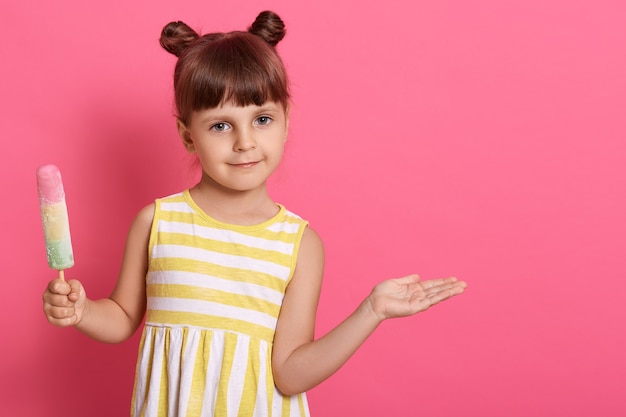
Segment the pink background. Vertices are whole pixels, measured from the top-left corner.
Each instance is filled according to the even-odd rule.
[[[40,164],[57,163],[64,176],[77,264],[67,275],[83,280],[91,297],[106,297],[113,288],[128,227],[136,211],[154,199],[192,185],[197,175],[177,136],[173,119],[171,81],[174,58],[159,48],[158,37],[163,24],[180,19],[205,31],[244,29],[263,8],[275,9],[287,23],[288,35],[279,48],[292,78],[294,102],[287,155],[271,186],[274,198],[308,219],[325,240],[328,261],[317,326],[320,335],[339,323],[381,279],[417,272],[425,278],[456,275],[470,284],[467,294],[416,317],[386,322],[342,370],[309,394],[313,416],[626,416],[626,257],[624,253],[626,230],[626,7],[622,0],[545,0],[393,1],[379,2],[319,0],[307,3],[292,1],[47,1],[9,0],[0,5],[3,33],[0,45],[0,101],[3,139],[0,143],[2,202],[0,251],[3,266],[0,414],[10,416],[128,416],[138,335],[122,345],[97,344],[73,330],[50,327],[41,311],[41,292],[54,274],[46,265],[34,174]]]

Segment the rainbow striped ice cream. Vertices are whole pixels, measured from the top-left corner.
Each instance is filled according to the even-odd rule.
[[[53,165],[44,165],[37,169],[37,182],[40,205],[41,216],[44,233],[48,263],[51,268],[61,271],[74,266],[74,260],[69,227],[69,222],[65,197],[61,175],[57,166]]]

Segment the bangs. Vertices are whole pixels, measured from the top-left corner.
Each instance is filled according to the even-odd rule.
[[[179,118],[185,123],[192,112],[217,107],[223,103],[229,102],[238,106],[261,105],[269,101],[279,102],[286,107],[289,100],[288,82],[284,67],[274,48],[255,35],[244,32],[232,32],[218,40],[205,38],[199,39],[207,44],[202,48],[193,48],[196,56],[181,57],[181,61],[186,60],[188,64],[181,67],[190,69],[185,73],[176,74],[175,87],[178,91],[177,106],[180,113]]]

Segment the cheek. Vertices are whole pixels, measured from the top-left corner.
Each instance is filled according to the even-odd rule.
[[[274,153],[276,157],[278,160],[282,159],[285,149],[285,143],[283,142],[279,143],[281,144],[276,145],[275,151]]]
[[[199,161],[206,169],[211,169],[212,166],[216,165],[217,161],[219,160],[218,153],[214,150],[203,149],[198,151],[196,154]]]

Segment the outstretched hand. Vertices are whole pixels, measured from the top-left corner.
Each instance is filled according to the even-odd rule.
[[[71,326],[80,323],[86,303],[86,296],[85,291],[81,283],[75,280],[65,281],[59,279],[51,280],[43,295],[43,310],[49,322],[54,325],[61,327]]]
[[[386,280],[376,285],[368,298],[372,310],[381,321],[390,318],[408,316],[421,312],[440,302],[462,293],[466,287],[466,283],[455,278],[449,278],[420,281],[419,275],[410,275],[402,278]]]

